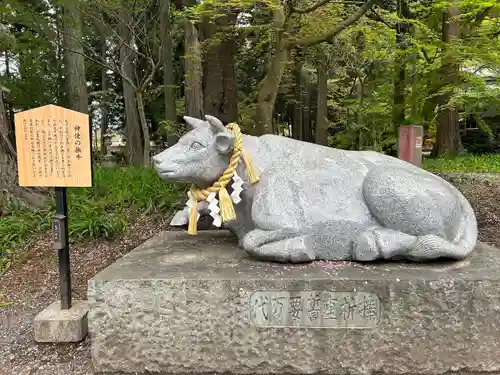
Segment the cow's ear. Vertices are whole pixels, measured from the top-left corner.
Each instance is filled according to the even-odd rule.
[[[212,129],[214,132],[215,133],[221,132],[226,130],[226,129],[221,121],[217,118],[213,116],[207,115],[206,114],[205,118],[207,122],[211,125]]]
[[[232,149],[234,148],[235,139],[234,137],[229,131],[225,130],[223,131],[218,133],[215,138],[215,146],[218,152],[222,154],[229,154]]]

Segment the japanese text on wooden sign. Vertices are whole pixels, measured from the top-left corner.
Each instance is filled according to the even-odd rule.
[[[16,141],[19,178],[19,185],[29,187],[92,187],[91,147],[89,121],[88,115],[53,105],[45,106],[15,114]]]

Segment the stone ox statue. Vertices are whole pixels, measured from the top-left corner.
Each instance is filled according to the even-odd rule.
[[[474,249],[477,238],[477,221],[471,205],[457,189],[441,178],[404,161],[380,153],[368,151],[348,151],[330,148],[275,135],[265,135],[258,137],[242,135],[243,147],[253,159],[253,164],[261,175],[257,184],[247,184],[244,164],[240,162],[237,171],[243,180],[242,200],[235,206],[236,220],[222,224],[239,238],[239,246],[253,257],[263,260],[294,263],[318,260],[342,260],[371,261],[379,259],[394,259],[420,261],[442,258],[463,259]],[[192,129],[174,145],[154,157],[155,168],[161,179],[195,184],[198,188],[206,188],[219,178],[228,165],[235,140],[234,134],[215,117],[206,116],[206,121],[184,116],[185,121]],[[174,216],[171,225],[186,225],[191,214],[187,207]],[[207,204],[199,204],[197,210],[202,215],[207,209]]]

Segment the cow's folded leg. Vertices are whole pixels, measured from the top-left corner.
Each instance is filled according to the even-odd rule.
[[[188,225],[191,213],[191,209],[186,205],[182,210],[177,211],[171,220],[169,224],[171,226],[181,226]],[[203,201],[198,204],[197,210],[200,215],[209,215],[208,204],[206,201]]]
[[[287,228],[271,231],[256,229],[246,234],[241,244],[246,251],[253,256],[273,260],[285,262],[300,262],[311,261],[316,259],[345,260],[352,259],[352,243],[364,229],[367,226],[350,220],[335,219],[299,229],[291,228]]]
[[[242,241],[242,247],[246,250],[250,250],[266,244],[287,239],[290,238],[299,236],[303,233],[297,230],[289,228],[285,228],[281,229],[268,231],[259,229],[255,229],[247,233],[244,237]]]
[[[171,226],[183,226],[188,224],[189,222],[189,218],[190,214],[189,209],[185,208],[182,210],[177,211],[171,220],[169,224]]]
[[[261,260],[298,263],[311,261],[315,259],[315,254],[314,250],[311,246],[310,235],[302,233],[298,230],[290,228],[285,228],[272,231],[268,231],[256,229],[246,234],[243,240],[243,248],[252,256]]]
[[[271,261],[286,263],[298,263],[309,262],[315,260],[314,250],[306,245],[311,241],[307,241],[308,235],[301,235],[301,236],[289,238],[267,243],[250,249],[249,247],[246,251],[253,257],[260,260]]]
[[[381,228],[373,228],[364,231],[359,234],[358,238],[353,241],[353,250],[352,254],[353,260],[364,261],[372,261],[378,259],[391,259],[395,258],[402,259],[407,258],[407,254],[411,251],[417,242],[417,237],[399,232],[391,229]]]

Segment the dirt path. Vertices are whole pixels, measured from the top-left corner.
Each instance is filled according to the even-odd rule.
[[[52,251],[49,236],[39,236],[26,245],[8,273],[0,278],[0,302],[6,299],[13,304],[0,310],[0,375],[93,375],[88,338],[81,344],[69,345],[36,344],[33,340],[33,330],[32,323],[35,316],[57,297],[57,288],[58,282],[56,253]],[[129,234],[124,235],[113,241],[93,241],[72,247],[72,260],[74,299],[85,299],[87,281],[98,272],[155,234],[167,228],[166,221],[157,218],[140,219],[132,227]],[[476,212],[480,229],[480,240],[500,248],[500,176],[468,175],[453,175],[448,177],[464,194],[470,201]]]

